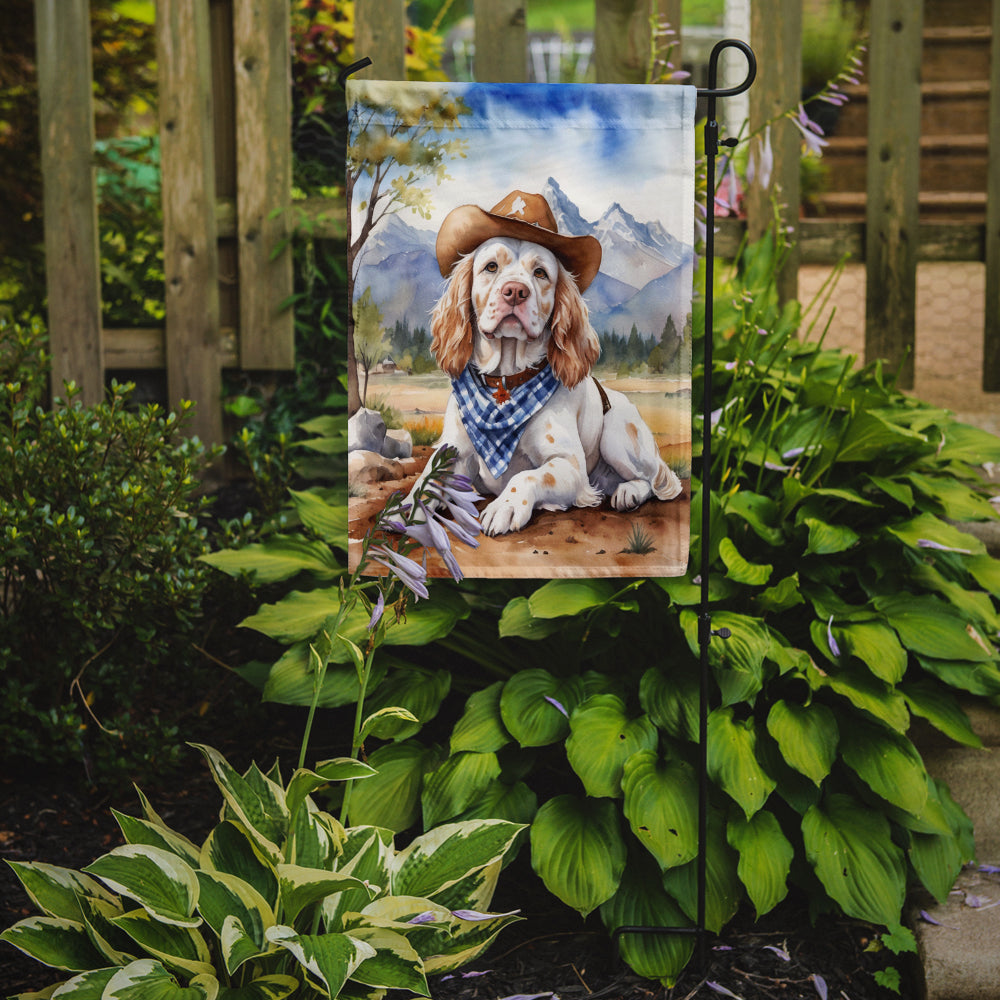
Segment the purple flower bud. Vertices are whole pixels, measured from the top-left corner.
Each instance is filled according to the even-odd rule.
[[[551,696],[545,695],[543,699],[552,705],[563,715],[568,718],[569,714],[563,705],[558,700]]]
[[[369,632],[373,631],[381,619],[384,612],[385,605],[384,596],[380,589],[378,593],[378,598],[369,621],[367,628]]]
[[[832,630],[833,615],[831,615],[828,621],[827,636],[829,648],[833,656],[839,658],[841,655],[841,651],[839,646],[834,637]]]
[[[411,918],[407,923],[413,925],[418,925],[433,922],[437,919],[436,914],[432,911],[425,911]]]

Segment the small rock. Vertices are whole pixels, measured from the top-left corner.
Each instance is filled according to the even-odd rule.
[[[348,421],[348,451],[364,450],[381,454],[386,434],[386,426],[383,418],[379,412],[371,409],[361,408]]]
[[[381,453],[384,457],[404,459],[411,457],[413,449],[412,436],[408,430],[402,429],[390,429],[386,431]]]
[[[348,475],[350,482],[368,484],[403,478],[404,471],[401,463],[393,459],[388,459],[375,452],[367,450],[354,450],[349,453]]]

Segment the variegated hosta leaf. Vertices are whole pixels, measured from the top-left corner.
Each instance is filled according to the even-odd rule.
[[[465,919],[460,915],[468,911],[452,911],[454,920],[449,933],[441,932],[440,939],[428,955],[424,955],[424,969],[427,974],[440,974],[460,968],[475,960],[487,949],[503,928],[522,919],[516,912],[500,914],[480,914],[474,919]]]
[[[274,974],[260,977],[247,984],[237,987],[223,987],[218,996],[217,1000],[283,1000],[293,995],[300,985],[300,980],[288,975]]]
[[[505,683],[500,699],[501,717],[505,728],[523,747],[548,745],[564,738],[569,731],[569,716],[585,695],[583,683],[579,676],[561,679],[542,669],[530,669],[518,672]]]
[[[109,981],[102,996],[102,1000],[216,1000],[219,994],[219,984],[213,975],[196,976],[187,987],[180,986],[174,976],[158,962],[148,959],[141,959],[118,971]]]
[[[435,770],[425,777],[421,798],[424,826],[429,828],[454,818],[475,802],[500,775],[501,769],[495,753],[489,752],[462,752],[452,755]]]
[[[626,861],[626,847],[620,831],[617,807],[611,800],[585,798],[563,795],[550,799],[542,805],[532,825],[530,835],[533,867],[553,894],[585,916],[614,894],[619,885]]]
[[[140,957],[139,950],[134,941],[121,931],[113,922],[115,918],[122,915],[124,911],[120,902],[110,903],[105,900],[88,896],[80,898],[84,921],[93,944],[105,957],[105,964],[123,966]]]
[[[8,861],[9,865],[32,901],[45,915],[78,921],[83,918],[80,902],[80,896],[89,896],[113,903],[117,900],[96,879],[75,870],[38,862]]]
[[[905,866],[901,849],[893,843],[889,823],[883,815],[845,794],[833,794],[821,803],[810,808],[803,819],[802,827],[806,856],[826,890],[848,916],[883,925],[892,925],[899,922],[905,891]]]
[[[430,996],[421,957],[403,935],[392,930],[370,926],[359,926],[350,932],[352,938],[366,942],[375,950],[375,955],[363,961],[351,975],[352,980],[372,987],[407,990],[420,996]]]
[[[522,826],[501,820],[483,820],[447,824],[432,830],[418,837],[394,858],[391,885],[393,894],[413,895],[432,898],[467,876],[499,861],[510,848]]]
[[[826,706],[815,701],[806,706],[778,699],[773,705],[768,715],[767,724],[768,731],[778,744],[783,758],[792,767],[809,778],[818,786],[830,772],[835,759],[839,736],[839,731],[833,712]]]
[[[794,849],[783,833],[775,816],[766,810],[761,810],[750,819],[736,817],[729,822],[727,830],[728,843],[739,852],[738,874],[759,917],[768,912],[788,894],[787,879],[794,854]]]
[[[206,757],[216,783],[228,807],[249,832],[271,863],[277,863],[281,854],[279,846],[286,836],[289,817],[283,788],[253,769],[243,777],[231,767],[222,755],[212,748],[204,745],[193,744]]]
[[[9,943],[38,961],[53,968],[76,972],[105,966],[105,960],[95,949],[83,924],[79,922],[57,917],[34,916],[20,921],[0,933],[0,940]]]
[[[654,751],[642,751],[632,756],[625,764],[622,783],[624,794],[624,813],[636,837],[657,861],[662,870],[686,863],[696,856],[698,850],[697,781],[690,765],[676,760],[661,761]]]
[[[320,984],[333,997],[337,996],[347,980],[364,961],[375,956],[375,949],[365,942],[342,933],[333,933],[318,935],[299,935],[289,926],[278,925],[267,930],[267,937],[270,942],[289,951],[312,980]]]
[[[279,878],[282,909],[285,918],[293,922],[305,907],[324,899],[329,896],[347,889],[360,889],[369,893],[369,899],[374,895],[374,890],[370,890],[361,879],[335,871],[325,871],[293,865],[280,864],[277,869]]]
[[[114,849],[83,870],[100,878],[110,889],[139,903],[151,916],[164,923],[185,927],[196,927],[202,920],[194,913],[198,901],[199,887],[197,877],[190,865],[170,851],[142,844],[128,844]]]
[[[307,797],[317,790],[330,782],[373,777],[377,772],[373,767],[353,758],[336,758],[319,763],[313,770],[303,768],[296,770],[289,783],[285,795],[286,806],[289,813],[294,815]]]
[[[511,738],[503,724],[500,708],[500,696],[504,685],[502,681],[498,681],[468,697],[463,715],[454,726],[450,743],[450,749],[452,754],[462,751],[471,751],[483,753],[495,752],[510,742]]]
[[[285,847],[286,861],[309,868],[328,869],[334,868],[344,839],[344,829],[334,817],[317,809],[311,799],[307,799],[303,807],[294,814],[289,840]]]
[[[728,707],[712,710],[708,720],[708,771],[710,778],[739,804],[748,818],[761,808],[777,784],[758,763],[756,752],[756,735],[753,718],[738,722],[733,717],[733,709]]]
[[[193,867],[197,866],[200,852],[199,848],[184,836],[162,825],[150,821],[129,816],[113,809],[111,810],[127,842],[131,844],[142,844],[159,848],[173,853]]]
[[[582,782],[587,794],[594,797],[618,798],[622,795],[621,787],[623,768],[627,759],[637,751],[654,749],[658,741],[658,731],[648,715],[629,720],[625,710],[625,703],[615,695],[593,695],[574,710],[570,720],[571,733],[566,742],[566,752],[569,763]]]
[[[144,910],[138,909],[114,918],[112,922],[147,952],[160,960],[169,967],[179,969],[190,975],[208,974],[213,972],[210,952],[202,935],[194,929],[160,922],[152,917]]]
[[[236,934],[236,928],[231,928],[229,934],[230,940],[249,938],[254,950],[254,955],[266,950],[264,931],[276,922],[272,908],[262,896],[248,883],[226,873],[198,871],[200,894],[198,908],[207,923],[222,941],[225,924],[230,920],[238,921],[240,934]],[[252,955],[245,955],[246,949],[241,942],[239,949],[239,960],[230,965],[230,958],[234,956],[233,947],[226,948],[227,971],[232,975],[240,964]]]
[[[733,916],[744,896],[744,890],[737,874],[737,856],[727,843],[724,818],[713,810],[709,815],[707,829],[706,864],[705,927],[717,934]],[[698,900],[698,859],[667,871],[662,876],[663,886],[692,921],[697,920]]]
[[[503,857],[488,865],[475,871],[435,894],[435,901],[452,910],[466,908],[485,911],[490,907],[506,857]],[[515,839],[519,839],[524,827]]]
[[[353,827],[347,831],[337,869],[341,874],[353,876],[361,881],[368,888],[346,889],[323,900],[322,907],[325,929],[330,930],[343,930],[342,919],[346,912],[360,912],[371,901],[371,891],[382,892],[387,890],[389,884],[392,850],[391,832],[372,827]]]
[[[116,966],[88,971],[73,977],[60,985],[53,991],[51,987],[43,993],[21,994],[11,1000],[26,1000],[30,997],[39,1000],[44,997],[51,997],[57,1000],[99,1000],[103,997],[105,988],[121,967]]]
[[[200,861],[200,868],[205,871],[217,871],[234,876],[251,885],[273,908],[277,905],[278,893],[277,875],[273,866],[250,836],[243,825],[232,821],[224,821],[216,826],[202,846]]]
[[[855,718],[851,724],[850,738],[843,741],[841,753],[845,762],[875,793],[906,812],[917,815],[923,811],[928,795],[927,774],[920,755],[907,737]]]
[[[617,892],[600,907],[600,915],[607,930],[612,933],[620,927],[687,927],[693,924],[663,888],[655,864],[637,855],[630,859]],[[619,937],[619,948],[621,956],[635,972],[642,976],[659,981],[671,987],[692,956],[695,936],[688,934],[625,934]]]

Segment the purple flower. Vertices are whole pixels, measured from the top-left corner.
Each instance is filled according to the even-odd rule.
[[[558,700],[551,696],[545,695],[543,699],[552,705],[562,714],[568,718],[569,714],[566,709]]]
[[[925,548],[970,555],[972,554],[971,550],[967,549],[948,546],[929,539],[921,538],[917,540],[917,546],[921,548]]]
[[[765,945],[763,950],[768,950],[772,952],[785,962],[790,962],[790,954],[786,949],[772,945]]]
[[[704,984],[711,990],[724,996],[736,999],[734,1000],[742,1000],[742,998],[717,982],[708,981]]]
[[[809,117],[801,103],[800,102],[797,114],[789,113],[792,122],[800,132],[808,152],[818,156],[822,156],[822,149],[829,143],[821,137],[824,135],[822,128]]]
[[[828,988],[824,978],[817,974],[814,974],[810,977],[812,980],[817,993],[822,1000],[827,1000],[828,994]]]
[[[841,651],[839,646],[834,637],[832,630],[833,617],[832,613],[828,621],[827,633],[828,645],[833,656],[839,658],[841,655]]]
[[[774,156],[771,141],[771,128],[768,124],[758,142],[752,146],[747,171],[747,177],[748,183],[753,184],[756,180],[762,189],[767,189],[770,185],[774,164]]]
[[[425,911],[415,916],[406,922],[409,924],[418,925],[433,922],[436,920],[436,914],[432,911]]]
[[[378,598],[371,615],[367,628],[369,632],[373,631],[382,617],[385,606],[384,595],[380,590],[378,593]]]
[[[502,914],[494,913],[486,913],[472,910],[462,909],[450,911],[452,915],[462,920],[473,922],[487,921],[499,917],[513,916],[518,914],[521,910],[510,911]]]
[[[383,545],[375,545],[368,549],[368,554],[371,559],[388,569],[390,573],[397,577],[415,596],[427,598],[429,594],[426,585],[426,569],[414,560]]]

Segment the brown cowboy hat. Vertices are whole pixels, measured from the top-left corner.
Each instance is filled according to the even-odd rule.
[[[584,291],[598,274],[602,256],[601,243],[592,236],[570,236],[560,234],[550,206],[543,195],[514,190],[488,212],[474,205],[458,206],[447,215],[439,231],[436,243],[436,254],[442,276],[447,277],[460,257],[472,252],[486,239],[505,236],[534,242],[552,251],[575,276],[579,291]]]

